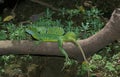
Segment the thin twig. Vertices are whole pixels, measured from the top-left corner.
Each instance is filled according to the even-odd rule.
[[[18,4],[19,0],[17,0],[17,1],[14,7],[11,12],[11,14],[15,17],[16,16],[15,11],[16,8]]]
[[[55,11],[60,11],[60,10],[47,3],[37,0],[31,0],[31,1],[39,4],[46,7],[50,8]]]

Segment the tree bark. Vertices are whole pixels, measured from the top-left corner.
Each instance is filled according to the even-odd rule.
[[[107,45],[112,42],[120,38],[120,8],[119,8],[115,10],[112,15],[110,19],[103,29],[98,32],[94,35],[86,39],[80,40],[78,40],[79,43],[82,47],[84,51],[86,56],[88,57],[95,53],[99,50]],[[61,55],[59,48],[58,50],[58,46],[57,43],[47,42],[39,43],[41,44],[37,45],[33,42],[35,41],[22,40],[20,41],[2,40],[4,41],[0,41],[0,52],[1,56],[3,54],[34,54],[47,55],[62,56],[62,53]],[[64,42],[63,47],[67,52],[70,57],[75,59],[81,62],[83,61],[83,56],[82,56],[80,51],[78,49],[73,43],[69,42]]]

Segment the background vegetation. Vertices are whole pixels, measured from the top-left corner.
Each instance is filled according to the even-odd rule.
[[[36,26],[34,27],[43,26],[58,26],[62,27],[65,31],[66,32],[71,31],[75,32],[79,40],[80,39],[84,39],[94,34],[102,28],[103,28],[106,23],[110,17],[111,14],[114,9],[120,6],[120,1],[118,0],[105,0],[107,1],[101,0],[89,0],[91,1],[85,0],[42,0],[48,5],[42,5],[39,1],[41,0],[38,0],[38,2],[33,2],[36,0],[24,0],[26,1],[21,1],[17,3],[10,4],[14,6],[12,8],[7,5],[0,9],[3,9],[3,13],[1,14],[0,23],[0,40],[25,40],[23,39],[33,40],[30,35],[27,34],[25,30],[31,26]],[[56,77],[54,76],[61,77],[85,77],[87,70],[91,71],[90,72],[90,77],[119,77],[120,75],[120,45],[119,41],[115,41],[115,42],[110,44],[92,56],[88,59],[90,63],[89,68],[86,68],[86,67],[83,62],[83,65],[79,64],[75,64],[69,68],[64,69],[66,70],[61,71],[64,62],[64,58],[53,57],[34,55],[12,55],[14,54],[6,55],[1,55],[0,58],[0,77],[18,77],[22,75],[24,77]],[[3,21],[6,17],[8,21]],[[9,19],[9,16],[11,16],[14,18]],[[17,4],[17,6],[15,9],[15,4]],[[52,7],[48,6],[52,4]],[[13,13],[13,12],[15,13],[15,18]],[[8,8],[7,10],[4,8]],[[13,11],[10,10],[12,9]]]

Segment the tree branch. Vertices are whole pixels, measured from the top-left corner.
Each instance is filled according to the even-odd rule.
[[[94,35],[86,39],[80,40],[78,40],[79,43],[82,47],[87,57],[88,57],[95,53],[99,50],[107,45],[112,42],[120,38],[120,9],[116,9],[113,13],[110,20],[109,21],[104,28]],[[61,55],[59,48],[58,50],[58,46],[57,43],[48,42],[44,42],[39,45],[37,45],[33,42],[35,41],[21,40],[23,41],[12,41],[8,40],[4,41],[5,40],[1,41],[0,42],[0,53],[1,55],[4,54],[32,54],[50,55],[52,55],[62,56],[62,53]],[[69,42],[65,42],[63,45],[63,48],[66,50],[70,57],[75,58],[75,59],[81,61],[79,62],[83,61],[83,58],[80,51],[78,49],[74,44]]]

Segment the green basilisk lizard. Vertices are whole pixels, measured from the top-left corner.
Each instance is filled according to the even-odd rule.
[[[58,46],[61,52],[65,57],[65,61],[64,66],[67,66],[72,64],[72,60],[71,60],[66,52],[62,46],[63,44],[63,42],[71,42],[75,44],[77,47],[78,45],[78,47],[82,54],[85,61],[86,62],[88,62],[85,55],[83,50],[81,46],[80,47],[80,43],[79,45],[76,38],[76,34],[73,32],[67,32],[65,35],[64,29],[60,27],[43,27],[45,26],[41,27],[32,27],[34,26],[31,27],[25,31],[29,34],[35,39],[42,42],[58,42]]]

